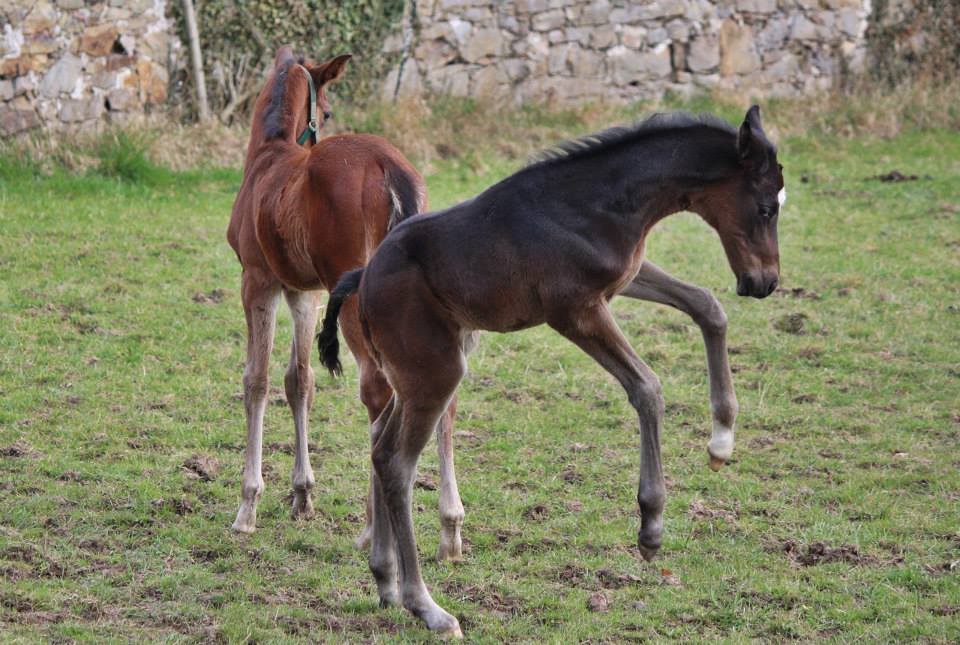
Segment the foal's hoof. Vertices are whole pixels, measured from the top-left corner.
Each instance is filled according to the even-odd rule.
[[[638,536],[638,551],[645,561],[649,562],[653,560],[657,553],[661,545],[661,540],[659,534],[654,537],[646,536],[645,537],[642,532]]]
[[[453,616],[438,607],[438,611],[433,612],[429,615],[421,614],[420,617],[426,622],[429,629],[442,639],[463,639],[463,634],[457,619]]]
[[[256,528],[256,509],[250,509],[245,506],[241,506],[234,522],[231,527],[233,531],[243,534],[251,534],[255,532]]]
[[[712,471],[716,472],[720,471],[727,461],[717,457],[711,456],[709,462],[709,466]]]
[[[659,549],[659,546],[653,547],[644,546],[643,544],[638,544],[638,549],[640,554],[646,562],[650,562],[654,559]]]
[[[310,519],[314,517],[315,513],[311,495],[309,491],[294,491],[291,509],[291,515],[292,519]]]

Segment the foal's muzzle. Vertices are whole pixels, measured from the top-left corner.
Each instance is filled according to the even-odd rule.
[[[778,285],[778,276],[763,276],[756,278],[749,274],[743,274],[737,278],[737,294],[740,296],[749,296],[760,299],[767,297],[775,291]]]

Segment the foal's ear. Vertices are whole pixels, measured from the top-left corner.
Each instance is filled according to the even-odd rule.
[[[759,106],[754,105],[749,108],[746,114],[745,118],[738,131],[737,146],[740,157],[743,160],[750,158],[761,148],[762,144],[763,131],[759,113]]]
[[[339,79],[345,71],[347,61],[352,58],[352,54],[344,54],[336,57],[319,66],[313,70],[318,80],[319,85],[325,85]]]
[[[295,57],[291,45],[282,45],[276,52],[274,67],[276,68],[289,59],[295,61]]]

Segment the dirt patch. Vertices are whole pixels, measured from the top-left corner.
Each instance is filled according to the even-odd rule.
[[[578,586],[578,584],[586,578],[587,572],[585,568],[571,564],[567,564],[557,572],[556,576],[559,581],[568,586]]]
[[[857,566],[872,566],[880,563],[876,557],[859,553],[859,548],[855,545],[843,545],[836,547],[830,547],[820,541],[803,546],[792,540],[786,540],[780,544],[780,548],[790,559],[798,564],[806,567],[837,562],[845,563]]]
[[[605,589],[619,589],[627,585],[639,583],[641,579],[640,577],[632,574],[625,574],[619,573],[607,568],[602,568],[595,573],[601,586]]]
[[[430,475],[420,473],[417,477],[414,484],[414,487],[422,490],[433,491],[437,490],[438,484],[436,480]]]
[[[566,467],[561,473],[561,477],[567,484],[578,484],[583,482],[585,478],[582,474],[577,471],[575,466],[571,464]]]
[[[587,601],[587,607],[590,612],[604,612],[608,611],[610,602],[608,597],[603,592],[597,592],[590,596]]]
[[[868,179],[875,180],[885,183],[896,183],[919,180],[921,177],[914,174],[905,174],[896,169],[894,169],[886,173],[874,176],[868,177]],[[922,178],[926,180],[932,179],[931,175],[924,175]]]
[[[806,321],[810,320],[806,314],[799,312],[797,313],[787,314],[778,319],[774,324],[775,329],[787,333],[795,335],[802,335],[805,331]]]
[[[11,445],[4,447],[0,447],[0,456],[7,457],[21,458],[24,457],[32,457],[38,454],[30,444],[22,440],[17,440]]]
[[[714,509],[707,507],[700,499],[692,501],[688,512],[690,516],[696,519],[721,519],[728,522],[735,522],[738,518],[738,512],[733,510],[719,509]]]
[[[792,288],[780,288],[774,294],[780,297],[790,297],[798,299],[819,300],[822,298],[818,292],[801,287],[796,287]]]
[[[549,511],[547,506],[541,503],[539,503],[526,509],[523,513],[523,518],[527,520],[539,522],[545,520],[549,515]]]
[[[220,470],[220,462],[214,457],[197,454],[186,459],[182,465],[184,469],[198,477],[203,481],[211,481],[216,477]]]
[[[932,609],[931,613],[938,616],[950,616],[957,615],[960,611],[960,605],[942,605]]]
[[[218,304],[224,300],[226,293],[223,289],[216,288],[205,294],[198,292],[193,295],[192,299],[194,303],[213,305]]]

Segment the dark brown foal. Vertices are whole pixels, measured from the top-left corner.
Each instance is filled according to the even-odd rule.
[[[507,332],[546,323],[587,352],[621,383],[639,418],[641,441],[638,498],[642,518],[637,541],[643,556],[650,560],[660,547],[665,490],[659,449],[664,406],[659,379],[631,348],[608,310],[608,300],[626,289],[629,295],[671,304],[701,319],[710,361],[717,369],[717,392],[725,390],[729,378],[722,339],[722,314],[711,313],[709,298],[643,262],[645,239],[658,220],[683,209],[696,212],[718,231],[741,294],[764,298],[776,288],[780,270],[776,226],[784,183],[775,148],[764,135],[757,106],[752,107],[738,131],[718,119],[680,114],[656,116],[632,128],[611,130],[562,147],[559,154],[524,169],[467,202],[437,214],[419,216],[400,225],[387,236],[365,269],[346,273],[332,293],[320,338],[321,360],[329,369],[337,369],[336,321],[338,308],[349,294],[359,289],[364,336],[395,393],[372,427],[372,458],[375,472],[374,535],[370,563],[383,605],[400,602],[438,633],[460,636],[459,622],[434,602],[421,578],[411,515],[411,492],[417,461],[426,441],[451,402],[479,330]],[[730,456],[736,403],[719,395],[714,407],[715,429],[709,447],[714,467]]]
[[[288,46],[277,53],[274,70],[256,103],[243,180],[234,205],[227,236],[243,267],[241,292],[248,328],[247,360],[243,378],[247,428],[247,443],[240,506],[233,528],[242,533],[255,531],[257,503],[264,489],[261,467],[263,419],[267,395],[267,370],[274,337],[276,309],[281,291],[290,307],[294,328],[290,360],[284,382],[295,425],[295,462],[292,476],[294,517],[313,514],[311,491],[315,481],[308,454],[309,411],[314,397],[314,374],[309,361],[320,302],[320,289],[331,289],[344,272],[363,265],[390,228],[426,207],[425,182],[399,151],[378,136],[342,135],[320,139],[315,133],[331,113],[323,88],[341,76],[349,56],[340,56],[320,65],[295,58]],[[345,305],[341,319],[347,342],[359,365],[361,396],[371,421],[377,418],[392,394],[390,386],[366,348],[358,318],[356,298]],[[444,485],[448,490],[442,502],[456,496],[456,505],[448,504],[440,510],[448,525],[464,516],[451,467]],[[449,444],[450,424],[438,425],[441,453]],[[450,533],[447,543],[459,543],[459,534]],[[316,117],[311,130],[311,112]]]

